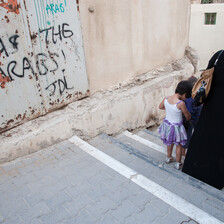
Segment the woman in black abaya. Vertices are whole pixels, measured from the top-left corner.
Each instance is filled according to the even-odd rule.
[[[221,190],[224,186],[224,51],[220,56],[216,67],[213,74],[213,79],[211,87],[210,92],[204,103],[200,116],[197,123],[192,137],[189,146],[182,171],[212,186]],[[209,68],[213,67],[216,59],[221,51],[217,51],[209,61],[208,69]]]

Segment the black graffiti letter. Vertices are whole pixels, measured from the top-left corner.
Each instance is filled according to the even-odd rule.
[[[11,79],[11,73],[12,71],[12,74],[20,78],[24,77],[24,74],[20,75],[15,72],[14,70],[17,64],[17,62],[15,61],[11,61],[8,65],[7,67],[8,75]],[[11,71],[10,69],[10,68],[11,64],[12,66]]]
[[[70,30],[65,30],[65,26],[69,26],[69,24],[65,23],[63,23],[62,26],[62,34],[64,38],[68,38],[72,36],[73,34],[74,33]],[[71,34],[66,35],[68,36],[64,35],[67,33],[66,32]]]
[[[33,75],[34,73],[34,71],[29,61],[25,56],[23,59],[23,77],[26,69],[27,70],[31,69]]]
[[[69,88],[67,84],[66,77],[65,78],[64,73],[65,69],[62,70],[63,74],[63,79],[65,80],[58,79],[59,91],[60,95],[62,95],[62,94],[66,88],[67,91],[68,90],[75,88],[73,87]],[[64,86],[61,86],[62,85]]]
[[[58,79],[59,91],[60,95],[62,95],[62,93],[63,93],[65,89],[65,85],[64,81],[63,81],[60,79]],[[61,85],[62,83],[63,87]]]
[[[18,50],[18,45],[17,38],[20,36],[16,34],[12,36],[9,38],[9,41],[12,45],[14,49]]]
[[[55,36],[59,35],[59,39],[62,40],[61,30],[61,26],[59,24],[58,27],[58,33],[55,33],[54,30],[56,28],[52,27],[52,40],[55,45],[57,41],[56,39],[55,41]]]
[[[53,91],[49,94],[50,96],[54,95],[56,89],[56,85],[57,81],[56,81],[52,83],[44,89],[46,89],[46,90],[50,87],[52,86],[53,87]]]
[[[40,53],[36,55],[36,66],[38,70],[40,75],[46,75],[48,71],[48,69],[44,62],[45,62],[45,58],[47,58],[47,55],[43,53]],[[41,71],[41,65],[42,67],[44,70],[45,71]]]
[[[54,56],[60,57],[59,56],[57,53],[50,53],[50,57],[55,64],[56,66],[56,68],[50,70],[50,72],[53,72],[57,70],[58,68],[58,64],[54,58]]]
[[[45,43],[48,44],[49,43],[48,36],[48,30],[52,29],[52,27],[48,28],[42,30],[39,30],[39,33],[41,33],[45,31],[46,31],[45,39]]]
[[[69,87],[71,88],[68,87],[66,77],[65,78],[64,73],[65,69],[62,70],[63,73],[64,81],[66,89],[69,89],[67,90],[72,89],[75,87]]]
[[[3,51],[4,51],[7,57],[9,56],[4,44],[1,38],[0,37],[0,42],[1,46],[0,51],[0,56]]]

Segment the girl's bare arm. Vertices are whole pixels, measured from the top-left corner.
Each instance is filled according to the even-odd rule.
[[[165,108],[164,103],[165,97],[159,105],[159,109],[164,110],[165,110]]]
[[[187,108],[184,102],[182,101],[179,105],[178,103],[178,108],[181,109],[181,110],[184,115],[186,119],[186,120],[190,120],[191,119],[191,115],[187,109]]]

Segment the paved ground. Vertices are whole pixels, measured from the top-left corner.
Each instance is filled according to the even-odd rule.
[[[197,223],[182,213],[138,185],[107,166],[78,147],[69,141],[64,142],[42,150],[33,154],[16,160],[12,162],[0,165],[0,223],[9,224],[31,223],[32,224],[77,224],[91,223],[114,224],[118,223],[125,224],[181,224],[186,223],[193,224]]]

